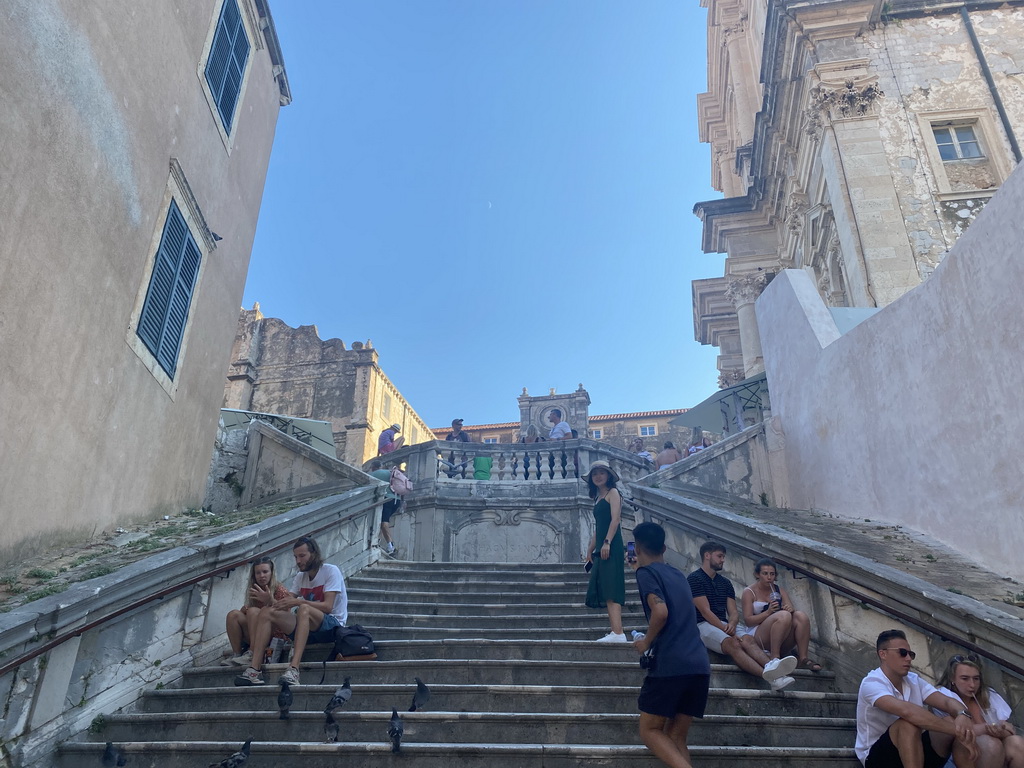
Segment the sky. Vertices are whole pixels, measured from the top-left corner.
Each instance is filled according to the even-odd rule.
[[[458,416],[470,424],[519,420],[517,398],[525,386],[532,395],[574,391],[581,382],[590,394],[592,415],[694,406],[717,390],[716,349],[694,341],[691,280],[722,275],[723,256],[700,252],[701,226],[691,211],[695,202],[721,196],[710,188],[709,147],[697,140],[696,95],[706,90],[706,11],[694,0],[278,0],[271,5],[294,101],[280,112],[243,303],[294,326],[313,324],[322,339],[373,342],[383,371],[429,426],[442,427]]]

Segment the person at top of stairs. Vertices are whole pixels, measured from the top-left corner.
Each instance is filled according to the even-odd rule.
[[[633,645],[642,653],[647,673],[638,700],[640,712],[640,735],[646,746],[670,768],[691,768],[687,742],[688,731],[694,717],[702,718],[707,704],[710,681],[710,664],[697,627],[690,589],[685,575],[664,561],[665,530],[655,523],[642,522],[632,531],[636,544],[636,579],[648,626],[646,633],[635,640]]]
[[[780,690],[796,681],[789,675],[795,668],[798,660],[792,656],[771,660],[752,637],[738,632],[739,616],[736,604],[734,588],[729,580],[718,573],[724,568],[726,550],[723,543],[708,541],[701,546],[699,552],[702,565],[687,577],[692,593],[700,635],[706,647],[714,652],[728,654],[738,666],[749,674],[761,677],[769,683],[773,690]]]
[[[616,486],[619,478],[607,462],[596,460],[583,478],[587,484],[590,498],[594,500],[595,533],[589,542],[587,562],[591,564],[590,577],[585,603],[588,607],[597,609],[606,608],[610,623],[610,632],[597,642],[627,642],[622,625],[621,611],[625,598],[624,551],[620,527],[621,497]],[[595,548],[598,541],[602,542],[600,549]]]

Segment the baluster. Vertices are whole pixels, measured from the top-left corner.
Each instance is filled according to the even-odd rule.
[[[507,470],[507,456],[504,450],[499,452],[497,461],[498,467],[497,480],[503,480],[506,478]]]

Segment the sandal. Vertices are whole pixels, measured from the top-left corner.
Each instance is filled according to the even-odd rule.
[[[822,670],[822,665],[810,658],[806,658],[798,662],[798,668],[804,669],[813,672],[818,672]]]

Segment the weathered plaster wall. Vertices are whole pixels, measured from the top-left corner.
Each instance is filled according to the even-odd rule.
[[[807,274],[792,269],[780,273],[757,302],[757,308],[774,411],[784,430],[791,507],[820,508],[852,516],[864,515],[913,527],[1013,578],[1024,578],[1024,527],[1020,522],[1020,473],[1013,449],[1024,426],[1017,402],[1024,366],[1020,353],[1024,316],[1016,309],[1024,274],[1019,245],[1024,239],[1024,174],[1013,174],[929,280],[841,337]]]
[[[101,529],[201,503],[223,389],[222,379],[237,319],[281,99],[266,47],[254,47],[229,151],[225,148],[196,71],[220,4],[211,0],[150,3],[116,0],[99,5],[53,0],[13,0],[4,4],[0,130],[0,377],[0,514],[5,532],[0,558],[35,543],[84,538]],[[208,223],[223,238],[206,260],[195,295],[173,394],[169,395],[130,346],[130,324],[138,293],[148,285],[154,239],[161,235],[172,157],[177,158]]]

